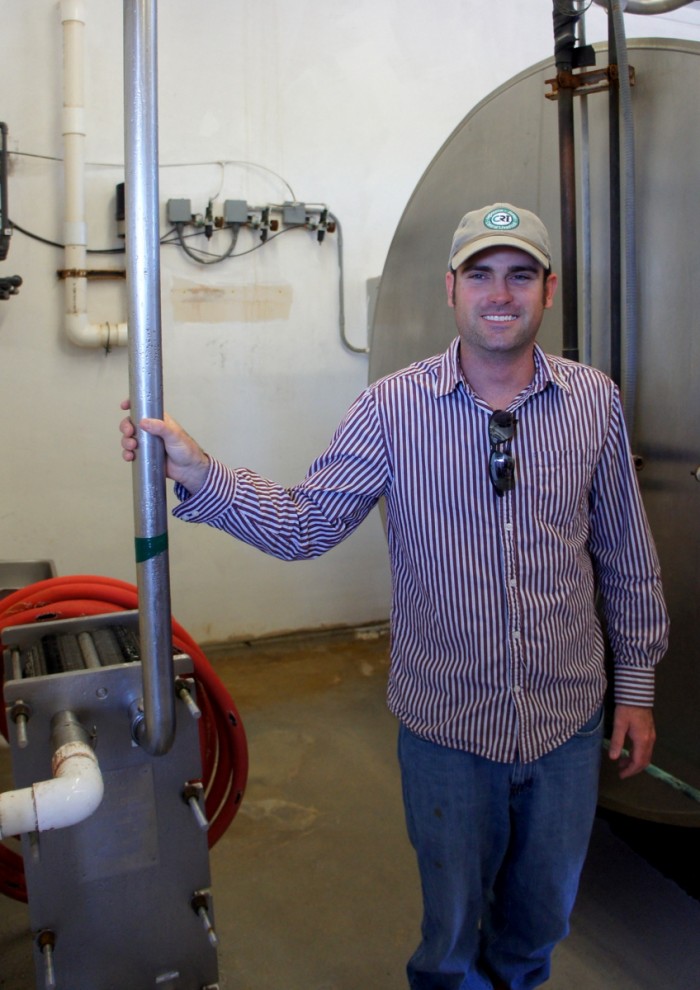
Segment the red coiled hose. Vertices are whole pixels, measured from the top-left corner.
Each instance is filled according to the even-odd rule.
[[[176,649],[192,657],[198,705],[202,713],[199,724],[206,815],[209,821],[208,842],[211,848],[230,825],[240,805],[246,785],[248,770],[247,742],[242,722],[233,700],[202,651],[185,630],[173,619],[173,643]],[[14,592],[0,601],[0,630],[45,619],[65,619],[138,609],[138,598],[136,585],[106,577],[89,575],[58,577],[41,581]],[[27,901],[27,895],[22,856],[0,842],[0,892],[18,901]],[[4,705],[0,709],[0,729],[7,740],[8,735]]]

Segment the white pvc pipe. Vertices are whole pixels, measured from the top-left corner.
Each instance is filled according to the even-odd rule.
[[[127,322],[113,323],[106,322],[98,323],[90,323],[86,311],[74,312],[69,311],[65,313],[64,326],[68,337],[74,344],[84,347],[100,347],[107,350],[113,346],[126,346],[128,339]],[[70,296],[70,289],[67,282],[82,283],[83,293],[85,289],[85,279],[66,279],[66,292]]]
[[[55,751],[52,761],[52,779],[36,783],[29,787],[0,794],[0,839],[29,832],[65,828],[83,821],[97,809],[103,797],[104,783],[97,759],[90,745],[86,742],[72,741],[61,746]]]
[[[61,17],[63,29],[63,122],[62,126],[64,146],[64,220],[65,270],[84,273],[86,269],[87,249],[87,226],[85,216],[85,196],[84,175],[85,157],[84,54],[85,0],[61,0]],[[87,274],[77,274],[65,277],[65,331],[72,343],[82,347],[101,347],[122,346],[127,343],[127,323],[106,323],[92,324],[88,321],[87,306]]]

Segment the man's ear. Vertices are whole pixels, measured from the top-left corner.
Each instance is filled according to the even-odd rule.
[[[454,308],[455,302],[455,274],[452,270],[448,270],[445,277],[445,281],[447,296],[447,302],[449,307]]]
[[[544,308],[551,308],[558,284],[558,277],[555,273],[551,273],[547,278],[544,285]]]

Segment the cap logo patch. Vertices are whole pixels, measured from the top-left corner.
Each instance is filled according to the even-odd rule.
[[[520,222],[519,218],[515,212],[501,208],[496,208],[486,215],[483,222],[486,227],[492,230],[502,231],[507,230],[512,230],[518,227]]]

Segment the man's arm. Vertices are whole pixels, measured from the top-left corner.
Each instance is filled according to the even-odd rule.
[[[328,448],[311,466],[305,478],[300,484],[290,487],[277,484],[246,468],[231,469],[206,453],[176,422],[166,415],[163,419],[144,419],[139,425],[147,432],[162,439],[166,449],[166,474],[177,483],[175,493],[181,503],[172,510],[175,517],[190,522],[211,525],[265,552],[284,560],[309,559],[326,552],[351,534],[361,523],[384,492],[390,477],[385,445],[372,394],[368,387],[355,401],[339,426]],[[128,416],[120,423],[122,455],[126,461],[133,460],[138,447],[137,430]],[[121,408],[128,409],[130,404],[125,400]]]
[[[618,762],[620,778],[628,778],[649,766],[656,737],[653,714],[655,667],[666,651],[668,640],[668,617],[661,588],[659,563],[638,487],[618,393],[614,391],[611,407],[611,422],[607,441],[601,457],[592,494],[591,534],[589,545],[596,569],[599,591],[614,663],[615,709],[609,756]]]

